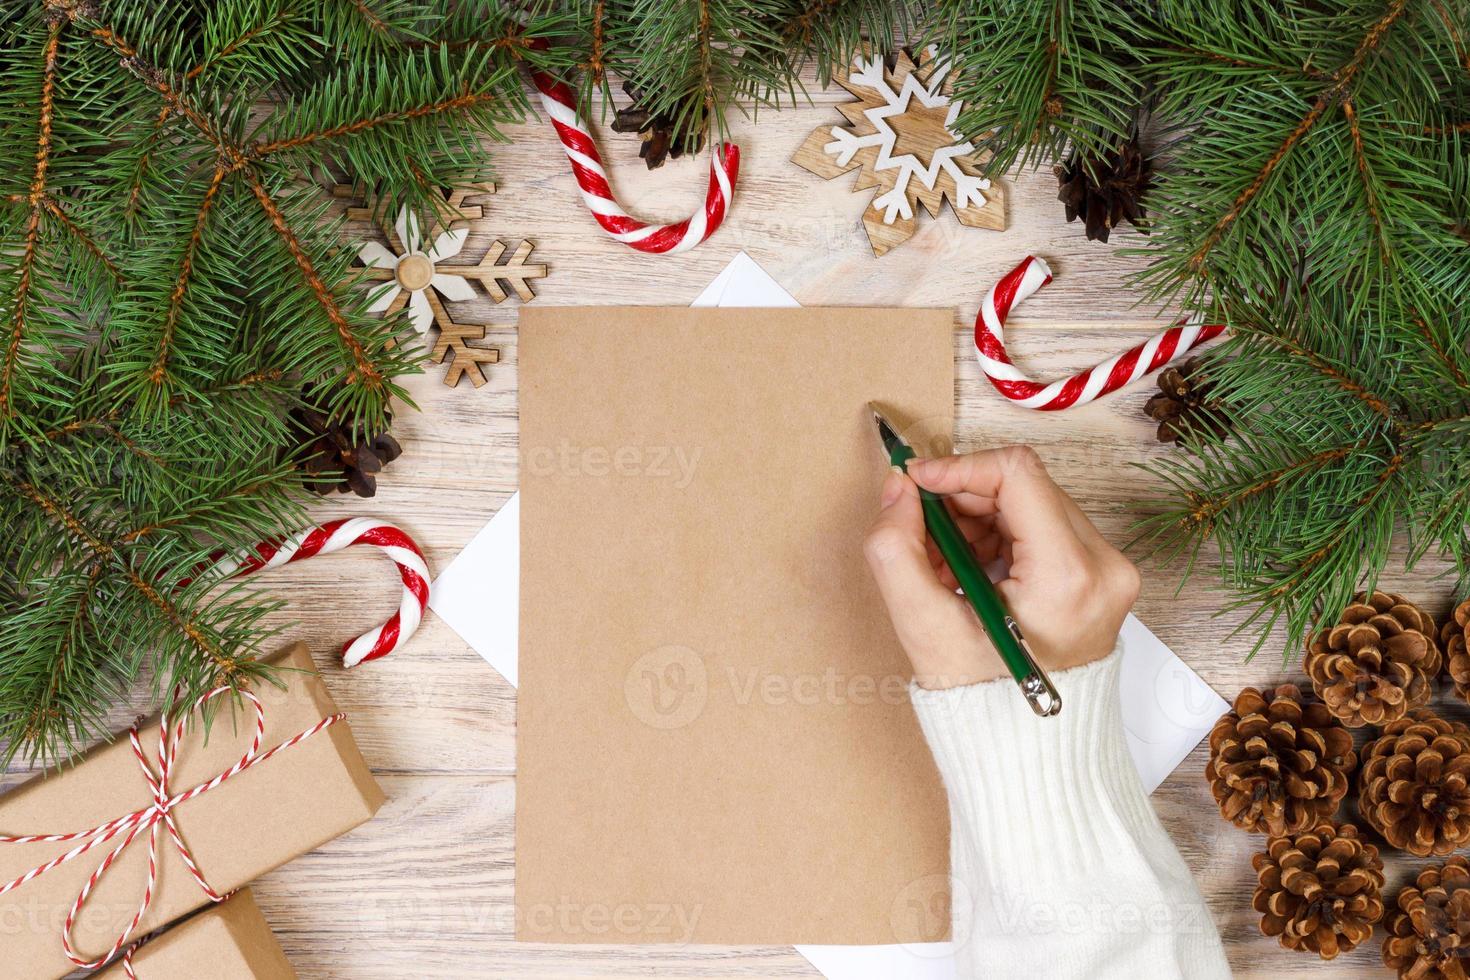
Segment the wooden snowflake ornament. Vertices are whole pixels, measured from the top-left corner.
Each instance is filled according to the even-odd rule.
[[[447,225],[438,219],[426,235],[421,231],[417,217],[405,209],[389,224],[372,206],[348,207],[349,220],[368,220],[377,225],[388,244],[369,241],[360,246],[358,258],[367,268],[367,278],[383,284],[373,287],[372,311],[392,315],[407,306],[412,324],[421,335],[437,327],[429,358],[439,364],[452,354],[443,381],[452,388],[466,375],[477,388],[486,382],[481,365],[498,362],[498,350],[473,346],[469,342],[484,339],[486,324],[458,324],[448,311],[444,303],[471,300],[477,296],[469,280],[478,280],[495,303],[504,302],[512,291],[524,302],[535,298],[529,281],[547,275],[546,265],[528,263],[534,244],[523,240],[509,260],[500,262],[508,246],[497,239],[478,263],[470,265],[449,261],[459,257],[469,233],[469,222],[483,217],[483,206],[465,204],[471,195],[495,193],[493,183],[452,189],[445,200],[452,217]],[[337,195],[363,197],[359,191],[338,186]]]
[[[981,165],[988,156],[950,130],[962,106],[951,98],[950,64],[931,46],[920,53],[918,65],[900,50],[893,70],[886,70],[881,56],[860,54],[848,70],[837,74],[834,79],[859,101],[837,105],[850,125],[823,126],[812,133],[791,160],[799,166],[829,180],[858,169],[855,190],[878,188],[864,214],[863,221],[874,255],[880,256],[912,237],[916,228],[915,202],[921,203],[933,218],[947,198],[961,225],[1003,231],[1006,225],[1003,190],[984,177]]]

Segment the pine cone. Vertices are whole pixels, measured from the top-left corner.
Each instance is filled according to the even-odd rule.
[[[1348,791],[1350,775],[1357,761],[1350,734],[1319,701],[1305,702],[1296,685],[1280,685],[1268,699],[1254,687],[1242,690],[1232,709],[1217,721],[1210,735],[1210,757],[1205,773],[1223,817],[1243,829],[1278,836],[1307,830],[1333,815]]]
[[[1053,168],[1059,183],[1058,199],[1064,203],[1068,223],[1080,217],[1085,222],[1087,239],[1107,242],[1112,228],[1125,219],[1139,228],[1147,217],[1141,202],[1151,185],[1152,164],[1142,151],[1136,131],[1117,148],[1099,158],[1084,158],[1075,149],[1063,164]]]
[[[1420,872],[1414,884],[1403,888],[1397,896],[1396,908],[1390,911],[1383,922],[1388,933],[1382,948],[1383,962],[1401,978],[1417,980],[1466,980],[1470,961],[1470,865],[1463,856],[1454,856],[1441,865],[1429,866]]]
[[[642,138],[639,154],[650,171],[662,166],[668,157],[679,159],[691,145],[697,153],[703,146],[705,136],[703,132],[693,135],[678,127],[678,121],[669,115],[652,115],[644,105],[646,94],[625,81],[623,88],[634,104],[616,111],[612,129],[620,133],[639,132]]]
[[[303,392],[303,404],[289,411],[299,448],[295,458],[306,476],[305,484],[319,493],[351,492],[364,499],[374,496],[376,489],[375,474],[401,454],[401,447],[386,430],[365,439],[358,439],[353,433],[359,429],[351,419],[339,419],[328,414],[319,390],[310,387]]]
[[[1315,634],[1308,639],[1303,665],[1315,691],[1337,717],[1350,727],[1380,726],[1403,717],[1407,711],[1428,704],[1443,663],[1435,637],[1435,623],[1427,613],[1399,595],[1375,591],[1371,595],[1359,594],[1332,628]]]
[[[1220,405],[1211,398],[1213,384],[1205,372],[1203,358],[1194,357],[1179,365],[1160,372],[1157,383],[1160,391],[1147,399],[1143,411],[1158,423],[1156,435],[1159,442],[1187,444],[1191,436],[1203,433],[1223,435],[1231,429],[1231,421]]]
[[[1470,598],[1458,605],[1443,626],[1440,636],[1444,659],[1450,676],[1454,683],[1456,693],[1463,699],[1470,700],[1470,648],[1470,603]]]
[[[1427,708],[1420,708],[1386,726],[1380,736],[1364,747],[1359,792],[1359,808],[1364,820],[1393,846],[1420,857],[1446,854],[1470,842],[1470,728],[1460,722],[1443,719]]]
[[[1384,882],[1383,863],[1375,846],[1360,841],[1356,827],[1325,822],[1311,831],[1269,839],[1266,851],[1254,855],[1252,862],[1259,878],[1252,905],[1262,916],[1260,927],[1264,936],[1279,936],[1282,947],[1316,953],[1327,961],[1369,939],[1384,910],[1380,892]]]

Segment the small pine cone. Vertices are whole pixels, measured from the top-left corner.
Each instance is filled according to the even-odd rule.
[[[305,475],[307,485],[321,495],[334,492],[352,493],[365,498],[374,496],[376,489],[376,474],[401,454],[401,446],[387,431],[371,434],[358,434],[351,420],[335,418],[315,403],[322,400],[322,390],[313,386],[303,391],[303,403],[289,411],[295,437],[301,443],[294,460]],[[391,424],[392,416],[388,413],[386,421]]]
[[[1258,875],[1258,885],[1253,896],[1253,908],[1262,915],[1260,927],[1264,935],[1277,937],[1284,948],[1313,952],[1328,961],[1368,940],[1384,911],[1381,892],[1384,881],[1383,864],[1376,847],[1359,839],[1356,827],[1325,822],[1312,830],[1269,839],[1266,851],[1255,854],[1251,862]]]
[[[1198,441],[1200,436],[1224,436],[1233,428],[1230,418],[1213,396],[1214,384],[1205,370],[1206,364],[1203,358],[1193,357],[1181,364],[1167,368],[1157,377],[1158,392],[1150,396],[1143,406],[1144,413],[1157,422],[1156,437],[1160,443],[1176,443],[1187,447]]]
[[[1436,641],[1434,621],[1428,614],[1399,595],[1375,591],[1371,595],[1359,594],[1343,613],[1337,624],[1308,638],[1303,666],[1315,691],[1337,717],[1350,727],[1380,726],[1403,717],[1408,711],[1428,704],[1443,661]]]
[[[632,101],[631,105],[616,111],[612,129],[620,133],[638,132],[641,136],[640,155],[649,170],[661,167],[668,158],[679,159],[691,145],[696,152],[702,148],[705,137],[703,131],[697,134],[690,132],[687,121],[682,127],[673,116],[652,114],[646,106],[647,93],[625,82],[622,88]]]
[[[1420,872],[1414,884],[1403,888],[1397,896],[1396,908],[1390,911],[1384,921],[1387,934],[1382,947],[1383,962],[1400,977],[1416,980],[1466,980],[1470,963],[1470,865],[1463,856],[1454,856],[1441,865],[1431,865]]]
[[[1470,843],[1470,726],[1438,717],[1431,709],[1421,708],[1386,726],[1380,736],[1364,747],[1359,792],[1359,808],[1364,820],[1393,846],[1420,857],[1446,854]]]
[[[1152,185],[1152,163],[1142,149],[1138,133],[1133,133],[1117,147],[1098,156],[1085,158],[1075,149],[1062,164],[1053,167],[1059,188],[1058,199],[1063,203],[1067,222],[1083,219],[1087,239],[1107,242],[1112,229],[1125,220],[1146,231],[1146,214],[1142,201]]]
[[[1470,598],[1458,605],[1442,628],[1440,639],[1448,672],[1453,681],[1457,695],[1470,702],[1470,648],[1470,615]]]
[[[1205,771],[1222,816],[1242,829],[1278,836],[1307,830],[1333,815],[1349,789],[1351,773],[1357,762],[1350,734],[1319,701],[1305,702],[1296,685],[1282,685],[1267,698],[1255,688],[1245,688],[1236,699],[1233,709],[1218,720],[1210,733],[1210,758]]]

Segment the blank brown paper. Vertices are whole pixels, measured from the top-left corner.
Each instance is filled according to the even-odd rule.
[[[885,470],[866,403],[881,400],[915,424],[907,435],[933,452],[945,448],[952,423],[953,350],[950,312],[937,310],[569,308],[523,310],[519,331],[522,525],[516,889],[518,939],[543,942],[772,944],[887,943],[944,939],[948,824],[944,792],[905,694],[909,671],[860,552]]]

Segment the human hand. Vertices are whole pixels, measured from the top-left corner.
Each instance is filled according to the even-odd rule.
[[[957,582],[925,530],[918,487],[946,496],[951,512],[983,565],[1002,557],[1009,565],[1008,577],[995,584],[1042,666],[1057,671],[1103,658],[1111,651],[1125,616],[1139,595],[1140,577],[1136,567],[1101,536],[1073,500],[1051,479],[1038,455],[1030,447],[1016,446],[963,455],[910,461],[906,474],[892,469],[882,487],[881,510],[866,538],[865,553],[920,687],[946,688],[990,680],[1008,673],[968,602],[956,592]]]

